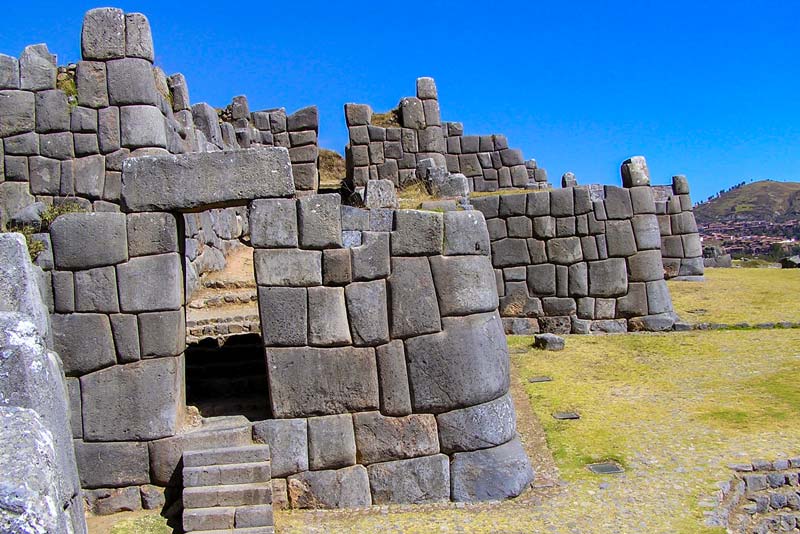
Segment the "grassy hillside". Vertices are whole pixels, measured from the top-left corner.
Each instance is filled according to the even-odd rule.
[[[718,197],[698,205],[694,210],[698,223],[718,222],[733,219],[755,219],[767,221],[778,222],[800,216],[800,182],[779,182],[767,180],[747,184],[724,193]]]

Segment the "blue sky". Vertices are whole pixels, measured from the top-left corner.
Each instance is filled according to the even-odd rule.
[[[559,185],[562,172],[573,171],[581,183],[619,183],[619,163],[631,155],[645,155],[655,183],[666,183],[672,174],[687,174],[696,201],[746,179],[800,180],[800,3],[791,1],[552,2],[275,2],[170,2],[118,1],[115,6],[147,14],[153,30],[157,63],[169,74],[182,71],[188,81],[192,102],[206,101],[215,106],[225,106],[234,95],[247,94],[252,110],[283,106],[290,111],[315,103],[321,116],[320,145],[342,152],[347,139],[342,107],[345,102],[369,103],[377,112],[392,108],[402,96],[413,95],[416,76],[432,76],[437,80],[443,119],[462,121],[468,134],[506,133],[512,145],[547,169],[552,182]],[[34,3],[4,3],[0,52],[17,56],[26,44],[47,42],[62,64],[80,59],[80,30],[83,13],[98,4],[76,0],[65,2],[41,0]]]

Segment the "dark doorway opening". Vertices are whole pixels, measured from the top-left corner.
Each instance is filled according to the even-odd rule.
[[[267,374],[263,342],[259,334],[248,334],[228,337],[220,347],[215,339],[203,339],[199,343],[189,345],[185,351],[187,404],[197,407],[203,417],[235,415],[243,415],[252,421],[269,418]]]

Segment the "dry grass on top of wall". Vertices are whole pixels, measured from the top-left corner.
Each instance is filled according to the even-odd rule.
[[[346,176],[346,163],[344,158],[336,152],[328,149],[319,148],[319,176],[321,188],[338,188]]]

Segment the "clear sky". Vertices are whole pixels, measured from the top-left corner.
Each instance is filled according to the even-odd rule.
[[[551,181],[558,186],[562,172],[573,171],[581,183],[619,183],[619,163],[634,154],[647,157],[654,183],[667,183],[672,174],[687,174],[696,201],[741,181],[755,179],[800,180],[800,1],[663,1],[397,2],[277,1],[188,3],[163,1],[116,1],[116,7],[146,13],[153,29],[157,64],[169,74],[181,72],[187,77],[192,101],[225,106],[234,95],[246,94],[252,110],[282,106],[291,111],[314,103],[321,109],[320,145],[342,152],[347,139],[342,107],[345,102],[369,103],[377,112],[392,108],[402,96],[413,95],[417,76],[432,76],[437,80],[443,119],[463,122],[467,134],[505,133],[511,143],[548,170]],[[98,4],[81,0],[37,2],[3,2],[2,53],[18,55],[26,44],[46,42],[62,64],[80,59],[80,30],[83,13]]]

